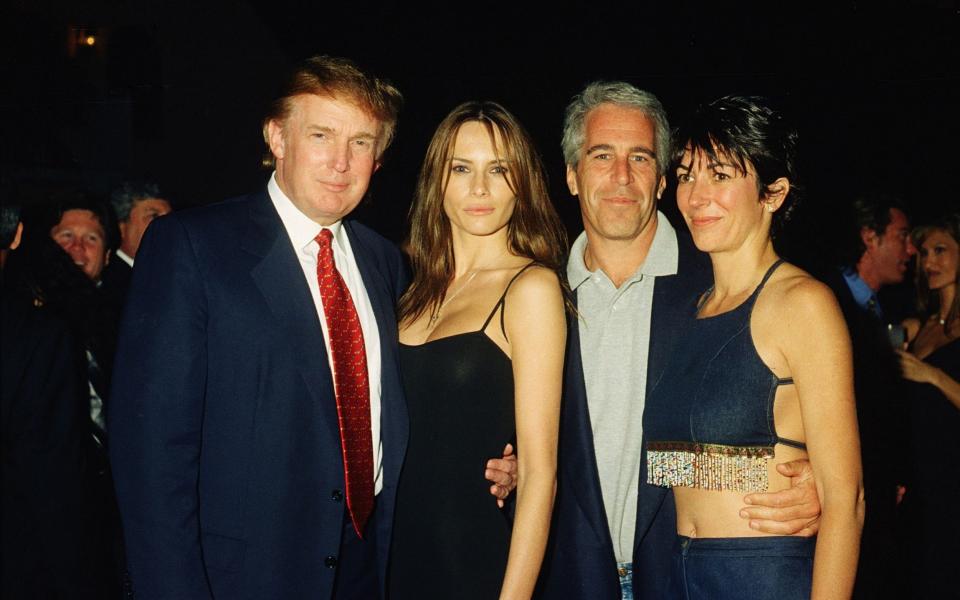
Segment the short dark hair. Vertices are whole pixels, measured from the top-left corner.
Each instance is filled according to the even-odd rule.
[[[136,203],[146,199],[155,198],[162,198],[159,186],[155,183],[149,182],[129,182],[124,183],[112,192],[110,200],[116,219],[120,222],[124,222],[128,221],[131,210]]]
[[[0,205],[0,250],[5,250],[9,248],[13,242],[16,235],[17,227],[20,222],[21,208],[19,204],[5,203]]]
[[[896,209],[906,214],[903,202],[897,197],[887,192],[875,191],[869,191],[854,198],[852,205],[852,225],[848,235],[847,244],[848,248],[845,258],[846,264],[855,265],[867,250],[862,238],[861,233],[864,228],[874,231],[877,235],[882,237],[891,221],[891,210]]]
[[[314,56],[297,65],[285,82],[276,98],[271,104],[263,121],[263,137],[269,149],[268,126],[272,120],[283,121],[289,114],[292,106],[291,101],[296,96],[307,94],[335,97],[354,102],[362,109],[381,123],[383,127],[383,139],[379,140],[381,147],[377,148],[377,157],[381,156],[391,142],[395,133],[397,120],[402,103],[402,96],[397,88],[384,79],[380,79],[362,71],[349,59],[326,56]]]
[[[48,232],[61,221],[65,212],[71,210],[86,210],[92,212],[104,229],[106,248],[114,251],[120,244],[120,233],[112,210],[101,199],[86,192],[70,192],[56,198],[45,228]]]
[[[783,176],[790,181],[790,191],[780,208],[772,215],[771,234],[776,235],[790,218],[798,202],[801,189],[797,168],[797,155],[798,133],[782,112],[774,108],[768,99],[754,96],[726,96],[701,106],[674,134],[673,164],[679,163],[686,150],[717,160],[722,156],[732,160],[739,171],[746,175],[748,162],[756,171],[758,188],[762,199],[774,191],[768,186]]]

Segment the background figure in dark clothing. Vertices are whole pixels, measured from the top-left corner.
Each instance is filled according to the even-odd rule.
[[[83,405],[86,416],[84,452],[86,464],[88,547],[91,575],[101,590],[98,597],[118,596],[122,559],[120,527],[107,455],[106,414],[109,403],[109,386],[115,350],[118,315],[114,306],[106,301],[99,287],[100,276],[119,237],[110,211],[106,205],[80,193],[72,193],[54,204],[52,210],[43,211],[25,224],[22,248],[8,260],[5,278],[9,292],[23,301],[58,317],[66,323],[75,342],[73,349],[83,377]]]
[[[960,270],[960,214],[955,214],[913,231],[913,241],[918,250],[916,277],[918,317],[904,321],[909,347],[899,352],[906,385],[907,438],[910,444],[908,479],[902,507],[902,563],[909,568],[903,597],[945,598],[957,593],[955,568],[960,552],[960,520],[956,517],[960,499],[960,481],[955,475],[960,459],[960,298],[957,294]]]
[[[86,522],[85,447],[87,440],[86,383],[72,337],[62,321],[10,294],[7,284],[0,286],[0,407],[2,414],[2,539],[0,594],[4,598],[96,598],[91,569],[86,564]],[[0,205],[0,274],[9,251],[18,247],[22,231],[19,206]]]
[[[135,257],[144,233],[151,222],[157,217],[170,213],[172,208],[169,202],[161,196],[159,186],[154,183],[145,183],[125,182],[111,194],[110,202],[119,227],[120,239],[119,245],[102,273],[102,289],[109,302],[122,309],[133,268]]]
[[[887,332],[888,321],[876,293],[884,286],[902,282],[907,269],[907,263],[915,251],[909,240],[909,226],[906,216],[895,199],[879,194],[857,198],[853,204],[855,216],[847,243],[851,246],[842,269],[827,274],[822,278],[832,289],[839,302],[850,332],[853,348],[855,393],[861,441],[866,510],[854,598],[874,600],[894,596],[897,551],[894,537],[898,487],[904,481],[902,423],[899,391],[902,383],[897,358]]]

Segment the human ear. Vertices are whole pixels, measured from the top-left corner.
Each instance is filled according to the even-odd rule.
[[[578,196],[578,192],[577,177],[576,172],[573,165],[567,164],[566,169],[566,180],[570,193],[574,196]]]
[[[766,188],[762,201],[766,208],[770,212],[774,212],[781,207],[790,191],[790,181],[785,177],[780,177],[770,184]]]
[[[271,119],[267,126],[268,141],[271,152],[276,159],[283,159],[285,148],[282,123],[275,119]]]

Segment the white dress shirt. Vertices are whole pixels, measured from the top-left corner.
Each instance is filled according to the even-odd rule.
[[[121,249],[117,248],[114,253],[114,256],[118,258],[124,262],[132,268],[134,265],[134,258],[128,255]]]
[[[312,296],[322,331],[331,373],[334,369],[327,324],[320,294],[317,272],[319,245],[315,239],[322,229],[329,229],[333,235],[332,249],[336,266],[348,289],[356,308],[363,334],[369,379],[373,461],[374,467],[375,493],[379,493],[382,488],[382,444],[380,434],[381,390],[381,360],[380,343],[376,317],[361,277],[349,239],[339,220],[328,227],[317,224],[298,209],[279,187],[274,173],[267,184],[268,193],[280,217],[301,267]]]

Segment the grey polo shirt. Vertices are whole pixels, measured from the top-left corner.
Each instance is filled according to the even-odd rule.
[[[676,232],[664,215],[658,212],[656,233],[644,264],[618,289],[601,269],[590,272],[583,261],[587,242],[586,234],[582,233],[573,244],[567,267],[568,280],[577,297],[581,353],[587,397],[603,500],[617,562],[632,562],[641,458],[642,418],[645,396],[651,313],[655,277],[677,274],[678,248]]]

